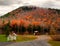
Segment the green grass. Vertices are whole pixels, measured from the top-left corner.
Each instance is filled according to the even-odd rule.
[[[33,35],[18,35],[17,38],[16,42],[17,41],[18,42],[29,41],[36,39],[37,37]],[[6,39],[5,35],[0,35],[0,42],[7,42],[7,37]]]
[[[6,42],[7,40],[5,36],[6,35],[0,35],[0,42]]]
[[[50,41],[47,43],[49,43],[53,46],[60,46],[60,41]]]
[[[21,35],[17,36],[17,42],[28,41],[30,41],[36,39],[38,37],[31,35]]]

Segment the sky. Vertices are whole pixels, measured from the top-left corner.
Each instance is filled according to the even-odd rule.
[[[50,8],[60,9],[60,0],[0,0],[0,16],[1,16],[13,10],[18,8],[19,7],[27,5],[29,5],[27,6],[31,5],[39,7]]]

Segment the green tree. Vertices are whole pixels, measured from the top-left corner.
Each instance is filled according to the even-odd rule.
[[[32,25],[29,25],[27,29],[27,30],[31,35],[32,33],[32,29],[33,31],[32,27],[33,29]]]
[[[10,22],[9,22],[3,26],[4,34],[5,32],[6,36],[8,36],[10,31],[11,31],[11,29]]]

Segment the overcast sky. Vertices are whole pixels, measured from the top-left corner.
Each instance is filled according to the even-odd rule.
[[[1,16],[17,8],[25,5],[32,5],[40,7],[51,8],[55,8],[60,9],[60,0],[0,0],[0,16]]]

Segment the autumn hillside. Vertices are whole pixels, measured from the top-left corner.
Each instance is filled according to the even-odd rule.
[[[0,17],[0,25],[3,25],[3,23],[6,24],[9,20],[11,23],[12,24],[18,23],[16,24],[20,25],[18,24],[23,24],[24,22],[25,26],[28,26],[29,24],[38,25],[46,27],[48,27],[52,25],[57,28],[60,28],[60,10],[56,9],[46,8],[42,8],[31,6],[22,6],[24,7],[19,7],[19,8],[8,13],[3,16]]]

